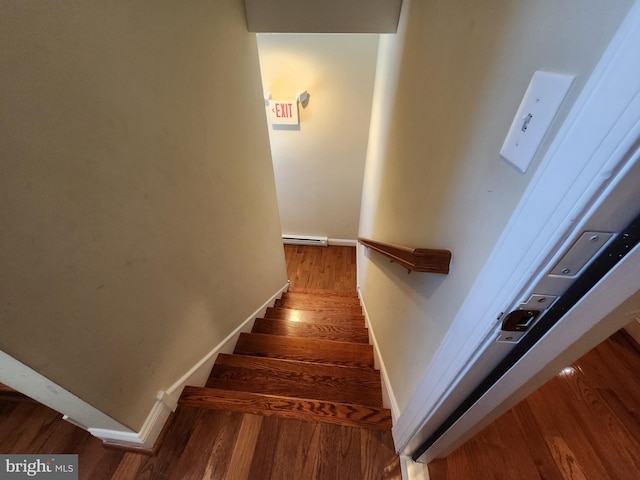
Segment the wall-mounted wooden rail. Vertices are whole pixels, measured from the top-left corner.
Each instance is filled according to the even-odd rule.
[[[384,255],[408,269],[410,271],[445,274],[448,274],[451,257],[450,250],[438,249],[414,248],[398,245],[374,241],[366,238],[359,237],[358,241],[362,244]]]

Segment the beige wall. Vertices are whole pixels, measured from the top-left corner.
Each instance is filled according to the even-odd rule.
[[[359,283],[399,408],[404,409],[421,374],[425,370],[524,191],[550,141],[628,9],[630,0],[603,3],[596,0],[567,2],[494,0],[480,3],[469,0],[417,0],[406,2],[398,35],[383,35],[381,39],[361,213],[360,236],[417,247],[449,248],[454,253],[450,275],[410,274],[373,253],[359,249],[360,274]],[[536,69],[576,75],[575,83],[532,167],[524,176],[499,158],[499,150],[531,77]]]
[[[343,239],[355,239],[357,235],[373,86],[375,74],[378,35],[258,35],[261,70],[264,87],[270,90],[275,100],[295,100],[298,91],[308,90],[311,96],[306,108],[299,107],[300,130],[275,130],[270,127],[270,137],[283,233],[288,234],[319,235]]]
[[[0,8],[0,138],[2,157],[0,180],[0,348],[136,431],[142,424],[159,390],[166,389],[286,283],[286,274],[261,88],[255,36],[246,32],[242,0],[219,2],[205,1],[113,2],[85,1],[36,2],[4,0]]]

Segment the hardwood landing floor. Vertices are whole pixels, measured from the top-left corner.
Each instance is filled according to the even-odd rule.
[[[292,287],[301,288],[356,292],[356,247],[334,246],[323,247],[307,246],[285,245],[284,249],[288,275]]]
[[[384,468],[395,456],[390,432],[280,418],[180,406],[172,416],[156,456],[150,456],[104,448],[101,441],[82,430],[62,420],[59,413],[35,402],[21,402],[2,400],[0,404],[0,452],[4,454],[17,453],[36,453],[40,454],[71,453],[79,454],[79,478],[88,480],[111,479],[125,480],[134,479],[184,480],[188,479],[263,480],[283,480],[287,479],[324,480],[381,479]]]
[[[485,479],[522,480],[633,480],[640,478],[640,354],[637,344],[622,332],[617,332],[491,424],[445,459],[429,464],[430,480],[456,480]]]

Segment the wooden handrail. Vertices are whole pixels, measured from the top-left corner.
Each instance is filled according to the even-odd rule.
[[[448,274],[451,257],[450,250],[438,249],[414,248],[387,243],[379,242],[364,238],[358,236],[358,241],[362,244],[390,258],[394,261],[402,265],[410,271],[445,274]]]

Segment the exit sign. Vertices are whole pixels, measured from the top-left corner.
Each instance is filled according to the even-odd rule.
[[[296,125],[299,123],[298,118],[298,114],[297,101],[280,101],[270,100],[268,108],[268,113],[270,121],[272,125]]]

